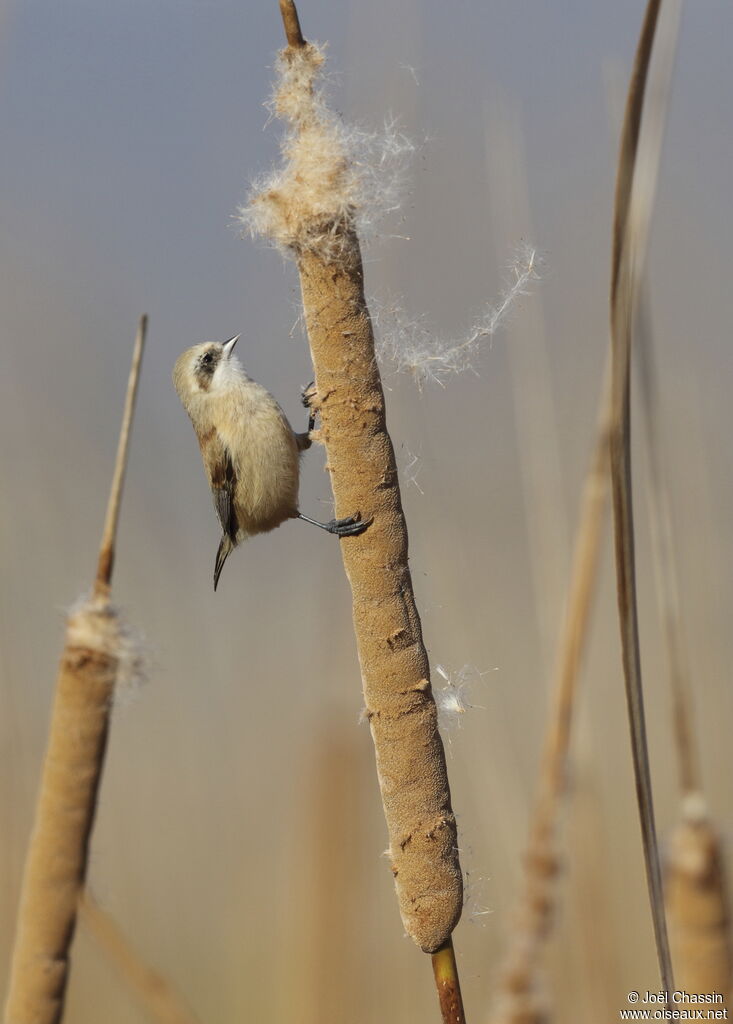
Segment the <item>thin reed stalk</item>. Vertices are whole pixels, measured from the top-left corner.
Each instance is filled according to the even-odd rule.
[[[661,871],[655,821],[644,710],[635,573],[631,462],[630,381],[632,338],[644,247],[640,244],[641,204],[633,189],[646,86],[661,0],[649,0],[636,53],[623,122],[617,176],[614,209],[610,301],[612,368],[611,474],[612,478],[618,600],[623,662],[633,759],[647,878],[657,951],[664,990],[670,993],[675,990],[664,910]],[[649,209],[642,221],[648,225]]]
[[[69,953],[76,923],[78,899],[85,883],[89,844],[106,747],[112,695],[119,672],[134,659],[127,631],[109,600],[117,521],[129,445],[129,429],[135,402],[146,329],[146,317],[140,321],[126,399],[124,416],[93,595],[74,609],[68,619],[65,648],[62,653],[36,815],[25,866],[5,1014],[5,1024],[55,1024],[62,1019],[69,968]]]
[[[314,406],[321,416],[320,440],[325,444],[337,516],[359,515],[370,524],[364,534],[341,540],[341,551],[353,598],[353,619],[361,666],[366,710],[375,747],[378,774],[389,835],[389,851],[402,919],[407,932],[424,951],[434,953],[445,948],[462,910],[462,880],[443,744],[439,735],[427,657],[408,564],[408,543],[393,447],[386,427],[384,395],[376,359],[372,326],[364,295],[363,268],[355,218],[354,170],[335,119],[326,106],[318,82],[323,53],[303,40],[293,2],[280,0],[288,46],[280,56],[275,110],[289,125],[284,147],[285,169],[251,201],[259,217],[259,228],[296,259],[317,390]]]
[[[565,616],[559,640],[534,808],[525,860],[524,885],[515,927],[497,993],[495,1024],[539,1024],[546,1019],[547,1010],[540,980],[540,960],[551,926],[554,906],[553,889],[558,870],[558,859],[555,847],[555,828],[564,789],[573,713],[583,651],[587,637],[598,574],[599,559],[609,485],[610,374],[607,368],[604,378],[594,446],[582,491],[579,523],[575,540]]]
[[[118,448],[113,478],[100,547],[95,585],[95,596],[104,597],[108,595],[114,566],[116,538],[127,464],[131,428],[135,409],[147,329],[147,316],[143,313],[139,322],[128,381],[127,394],[118,443]]]
[[[96,943],[116,969],[129,990],[138,1000],[151,1020],[160,1024],[198,1024],[196,1018],[164,975],[150,967],[131,944],[112,916],[102,909],[87,891],[82,894],[79,906],[81,919]]]

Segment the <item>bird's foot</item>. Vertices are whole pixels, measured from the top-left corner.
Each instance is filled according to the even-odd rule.
[[[310,410],[313,409],[316,403],[317,395],[317,391],[315,381],[311,381],[311,383],[301,389],[301,401],[304,407]]]
[[[328,531],[340,537],[355,536],[364,532],[373,520],[363,521],[358,514],[341,519],[332,519],[325,525]]]
[[[302,520],[340,537],[355,536],[360,534],[366,530],[373,520],[369,520],[365,522],[361,520],[359,514],[342,519],[333,519],[326,523],[323,523],[313,519],[299,512],[295,516]]]

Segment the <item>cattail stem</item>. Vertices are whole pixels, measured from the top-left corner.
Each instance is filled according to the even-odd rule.
[[[432,962],[435,981],[438,994],[443,1024],[464,1024],[465,1018],[455,955],[452,939],[450,939],[438,950],[432,954]]]
[[[271,198],[302,243],[292,245],[299,272],[305,318],[315,374],[322,440],[326,449],[337,516],[359,515],[371,524],[363,535],[341,540],[342,557],[353,595],[353,619],[361,666],[366,709],[373,738],[395,883],[405,930],[424,951],[432,953],[445,946],[462,910],[462,881],[444,751],[438,728],[426,653],[409,570],[407,534],[392,443],[386,427],[384,395],[375,354],[372,326],[364,295],[363,269],[359,244],[349,210],[336,202],[332,214],[321,191],[317,210],[305,208],[309,182],[301,181],[294,192],[284,190]],[[293,76],[278,108],[291,121],[291,149],[300,142],[309,148],[310,165],[323,173],[323,161],[333,160],[335,184],[347,163],[345,155],[319,152],[321,114],[314,101],[313,78],[323,58],[313,46],[284,51]]]
[[[64,652],[61,656],[49,736],[33,830],[25,866],[4,1024],[56,1024],[62,1018],[69,967],[69,952],[75,929],[78,899],[85,881],[89,842],[106,747],[111,701],[120,661],[123,638],[122,624],[108,599],[120,494],[145,329],[138,334],[135,367],[128,389],[121,446],[110,501],[94,595],[69,616]]]
[[[300,48],[306,45],[305,40],[302,34],[297,10],[293,0],[279,0],[281,13],[287,41],[289,47],[296,48]]]

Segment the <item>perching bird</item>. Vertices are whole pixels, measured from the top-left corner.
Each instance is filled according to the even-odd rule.
[[[240,334],[223,343],[206,342],[191,347],[178,358],[173,371],[174,386],[193,424],[199,443],[216,510],[223,532],[216,557],[214,575],[215,591],[224,564],[231,551],[246,538],[275,528],[288,519],[298,518],[342,537],[360,534],[368,525],[355,516],[322,524],[305,516],[298,509],[299,463],[300,453],[311,445],[312,414],[307,433],[295,433],[279,405],[266,389],[248,377],[233,351]]]

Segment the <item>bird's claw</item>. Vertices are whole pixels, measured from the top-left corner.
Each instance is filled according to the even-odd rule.
[[[355,536],[364,532],[373,520],[363,521],[358,514],[341,519],[333,519],[328,524],[328,531],[340,537]]]
[[[315,381],[311,381],[311,383],[301,389],[301,401],[304,407],[310,410],[317,396],[317,390],[315,385]]]

